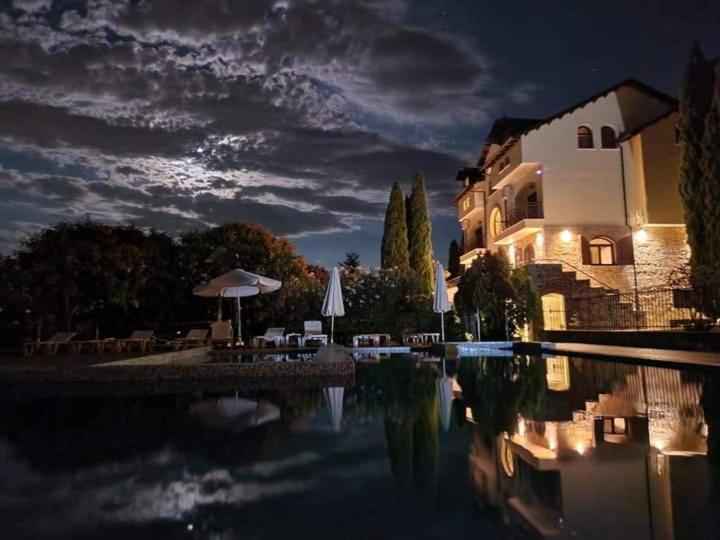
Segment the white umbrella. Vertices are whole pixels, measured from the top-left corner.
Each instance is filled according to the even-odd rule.
[[[343,405],[344,387],[326,387],[323,391],[328,408],[333,429],[336,433],[340,431],[343,412]]]
[[[452,401],[453,396],[452,385],[452,379],[445,375],[442,377],[437,379],[436,383],[439,400],[439,408],[441,424],[443,428],[446,432],[449,431],[450,425]]]
[[[341,317],[345,315],[339,272],[338,267],[333,267],[324,300],[321,312],[323,316],[331,317],[331,343],[334,343],[334,317]]]
[[[445,341],[444,330],[444,313],[450,311],[450,306],[448,297],[447,286],[444,274],[444,268],[439,262],[436,267],[436,278],[433,302],[433,311],[440,314],[441,318],[441,341]]]
[[[246,429],[275,421],[281,417],[281,411],[275,404],[268,402],[251,400],[240,398],[236,393],[236,397],[227,397],[214,400],[204,400],[194,403],[189,410],[191,414],[201,419],[205,425],[212,428],[227,429],[234,431],[242,431]]]
[[[234,269],[211,280],[195,288],[193,294],[204,297],[227,297],[236,298],[238,312],[237,331],[238,341],[242,343],[241,322],[241,303],[240,298],[260,294],[265,294],[276,291],[283,285],[280,281],[239,269]]]

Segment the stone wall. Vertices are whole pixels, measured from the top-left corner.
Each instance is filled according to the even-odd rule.
[[[578,272],[578,278],[587,278],[591,275],[594,279],[592,285],[625,291],[634,289],[634,277],[632,265],[615,265],[609,266],[585,265],[582,260],[581,235],[589,240],[599,236],[603,236],[615,241],[629,234],[629,229],[624,227],[594,227],[570,227],[566,228],[554,227],[545,227],[543,247],[540,251],[536,247],[536,259],[556,259],[578,268],[587,274]],[[570,241],[565,241],[560,237],[564,230],[570,231],[571,237]]]
[[[670,227],[647,227],[643,229],[644,233],[634,234],[634,247],[639,289],[652,288],[665,288],[669,286],[673,272],[688,262],[690,253],[686,240],[685,228],[680,226]]]

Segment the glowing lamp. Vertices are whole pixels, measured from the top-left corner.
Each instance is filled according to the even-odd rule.
[[[637,231],[635,236],[637,240],[643,242],[647,240],[648,238],[648,234],[646,230],[645,229],[641,229]]]
[[[543,233],[538,233],[535,238],[536,244],[539,247],[543,246],[544,242],[544,237]]]
[[[579,455],[583,455],[585,453],[586,449],[583,443],[577,443],[575,446],[575,450]]]
[[[543,171],[543,169],[541,168],[539,168],[535,171],[537,175],[542,175]]]
[[[560,233],[560,239],[564,242],[570,242],[572,239],[572,234],[567,228]]]

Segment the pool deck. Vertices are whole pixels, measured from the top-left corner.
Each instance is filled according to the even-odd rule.
[[[551,348],[544,348],[544,352],[548,353],[571,354],[620,358],[663,363],[682,364],[707,367],[720,367],[720,353],[691,351],[664,349],[601,345],[578,343],[557,343]]]
[[[208,362],[210,347],[199,347],[194,349],[137,355],[76,355],[64,354],[35,356],[26,358],[12,356],[0,357],[0,384],[51,383],[113,383],[187,381],[232,381],[236,383],[253,379],[261,380],[305,378],[354,377],[354,363],[345,348],[323,347],[314,360],[282,362],[268,361],[247,363],[233,362],[231,357],[227,362]]]

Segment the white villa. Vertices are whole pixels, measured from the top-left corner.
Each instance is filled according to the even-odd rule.
[[[457,176],[463,187],[454,200],[462,232],[461,265],[466,268],[484,251],[504,251],[513,265],[527,265],[541,291],[545,312],[555,303],[557,311],[562,311],[563,295],[577,295],[589,287],[621,291],[667,286],[670,275],[686,261],[689,255],[678,188],[680,153],[676,128],[677,100],[635,80],[626,80],[546,119],[498,118],[488,135],[476,167],[460,169]]]

